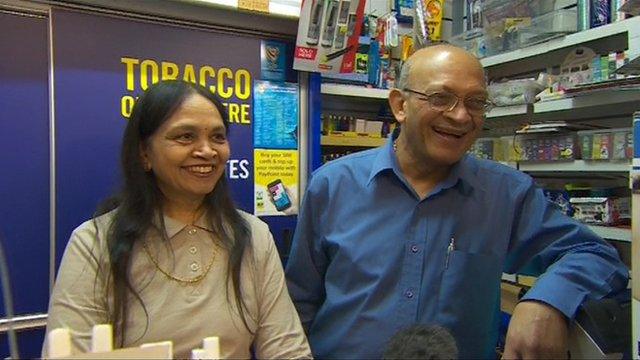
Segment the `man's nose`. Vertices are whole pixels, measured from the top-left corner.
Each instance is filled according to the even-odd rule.
[[[451,110],[447,112],[448,117],[458,122],[467,122],[472,120],[472,116],[466,107],[463,101],[459,99],[455,105]]]

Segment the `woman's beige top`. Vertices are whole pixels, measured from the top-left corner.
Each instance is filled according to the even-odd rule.
[[[225,358],[249,358],[252,344],[257,358],[309,358],[311,353],[297,314],[288,294],[281,263],[271,234],[266,224],[251,215],[240,212],[252,231],[251,250],[246,252],[241,268],[241,282],[243,298],[247,306],[247,319],[253,335],[245,327],[236,309],[233,290],[225,291],[228,254],[215,241],[203,217],[193,225],[186,225],[165,216],[164,220],[169,242],[162,241],[159,230],[150,231],[145,240],[150,253],[164,271],[180,279],[194,278],[205,271],[215,251],[212,267],[204,279],[192,285],[172,280],[159,271],[139,241],[134,245],[130,275],[131,281],[144,303],[148,317],[140,303],[130,295],[124,347],[129,347],[152,342],[171,340],[174,345],[174,356],[178,358],[190,358],[192,349],[202,347],[202,339],[211,336],[220,337],[221,354]],[[62,327],[71,329],[75,352],[89,352],[92,325],[109,322],[112,285],[107,276],[109,260],[104,237],[113,217],[113,211],[96,219],[97,233],[93,221],[88,221],[75,229],[65,251],[49,305],[47,331]]]

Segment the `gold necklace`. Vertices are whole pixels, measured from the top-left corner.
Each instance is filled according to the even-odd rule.
[[[192,278],[185,279],[177,277],[169,273],[161,268],[158,262],[151,254],[148,248],[145,240],[143,240],[142,243],[144,249],[147,255],[156,268],[169,279],[178,282],[188,284],[194,284],[204,279],[210,270],[213,264],[215,258],[216,252],[214,247],[212,252],[212,256],[210,261],[203,272],[203,273]]]

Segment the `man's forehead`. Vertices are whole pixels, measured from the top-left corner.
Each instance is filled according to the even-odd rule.
[[[461,91],[466,93],[473,92],[486,92],[487,85],[484,76],[474,76],[470,74],[462,76],[449,76],[445,73],[440,73],[435,76],[428,76],[431,74],[423,74],[423,76],[418,75],[410,77],[408,82],[410,87],[416,89],[425,90],[429,89],[436,90],[444,90],[453,92],[457,92]]]

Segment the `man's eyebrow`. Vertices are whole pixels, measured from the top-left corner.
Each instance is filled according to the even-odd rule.
[[[489,96],[488,92],[484,89],[478,90],[466,95],[465,98],[475,97],[480,96],[487,97]],[[443,90],[451,93],[457,95],[457,93],[450,87],[446,85],[435,85],[439,88]]]

